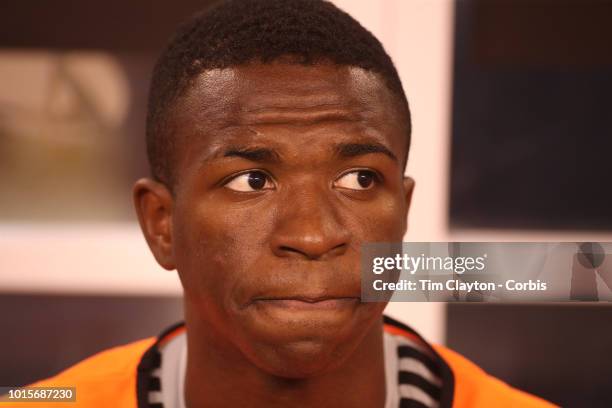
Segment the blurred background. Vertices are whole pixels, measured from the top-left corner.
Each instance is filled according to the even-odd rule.
[[[111,0],[96,2],[23,0],[4,4],[0,19],[0,330],[0,385],[23,385],[53,374],[99,350],[155,334],[182,317],[181,290],[175,273],[162,270],[154,261],[139,230],[132,210],[130,188],[136,178],[147,174],[144,140],[147,88],[154,60],[179,22],[212,1],[185,0],[177,4]],[[612,241],[612,157],[612,1],[578,0],[334,0],[379,38],[397,65],[413,112],[413,142],[407,171],[417,182],[406,241]],[[391,303],[386,312],[414,327],[431,341],[449,345],[504,381],[568,407],[612,407],[612,369],[606,349],[612,342],[612,307],[606,304],[473,304]]]

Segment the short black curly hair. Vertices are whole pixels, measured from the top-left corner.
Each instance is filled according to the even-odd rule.
[[[284,56],[295,57],[296,63],[311,64],[322,61],[343,65],[359,67],[379,74],[390,90],[399,97],[407,116],[407,137],[410,144],[411,123],[409,107],[400,79],[391,59],[377,39],[354,19],[328,1],[320,0],[230,0],[218,3],[194,16],[180,27],[159,58],[154,68],[150,87],[146,128],[147,153],[153,178],[171,187],[174,181],[172,170],[175,142],[166,130],[167,119],[173,104],[187,90],[194,79],[205,70],[226,68],[256,61],[267,63]]]

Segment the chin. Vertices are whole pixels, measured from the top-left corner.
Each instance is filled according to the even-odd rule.
[[[321,375],[334,370],[349,356],[356,346],[351,342],[338,344],[326,341],[310,339],[277,345],[266,345],[258,349],[255,354],[250,356],[253,363],[261,369],[271,375],[289,379],[305,379]]]
[[[332,313],[325,312],[289,312],[266,308],[254,309],[241,316],[242,337],[241,348],[246,357],[261,370],[275,376],[291,379],[303,379],[327,373],[341,365],[356,349],[375,320],[380,317],[380,310],[373,305],[360,304],[354,308]]]

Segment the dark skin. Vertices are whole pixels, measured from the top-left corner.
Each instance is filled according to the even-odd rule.
[[[385,303],[360,303],[360,245],[367,242],[401,241],[406,229],[407,214],[414,185],[413,179],[403,176],[407,120],[401,104],[378,75],[361,69],[324,63],[307,66],[281,61],[267,64],[256,63],[202,73],[175,106],[170,121],[177,148],[174,161],[172,190],[152,179],[141,179],[134,185],[134,199],[141,227],[158,264],[169,270],[177,269],[184,289],[185,315],[188,337],[188,356],[185,397],[189,407],[356,407],[384,407],[385,381],[381,316]]]

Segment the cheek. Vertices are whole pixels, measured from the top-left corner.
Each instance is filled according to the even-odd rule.
[[[213,200],[206,200],[193,207],[177,209],[173,227],[175,232],[174,240],[175,256],[177,260],[177,267],[184,289],[186,297],[199,302],[212,303],[227,308],[241,286],[245,285],[250,277],[250,272],[258,269],[253,267],[265,251],[265,247],[270,231],[271,219],[273,212],[260,209],[247,210]]]
[[[354,225],[352,229],[361,233],[357,240],[361,243],[368,242],[381,242],[402,241],[406,228],[406,206],[404,201],[394,194],[388,193],[382,195],[376,200],[352,210]]]

